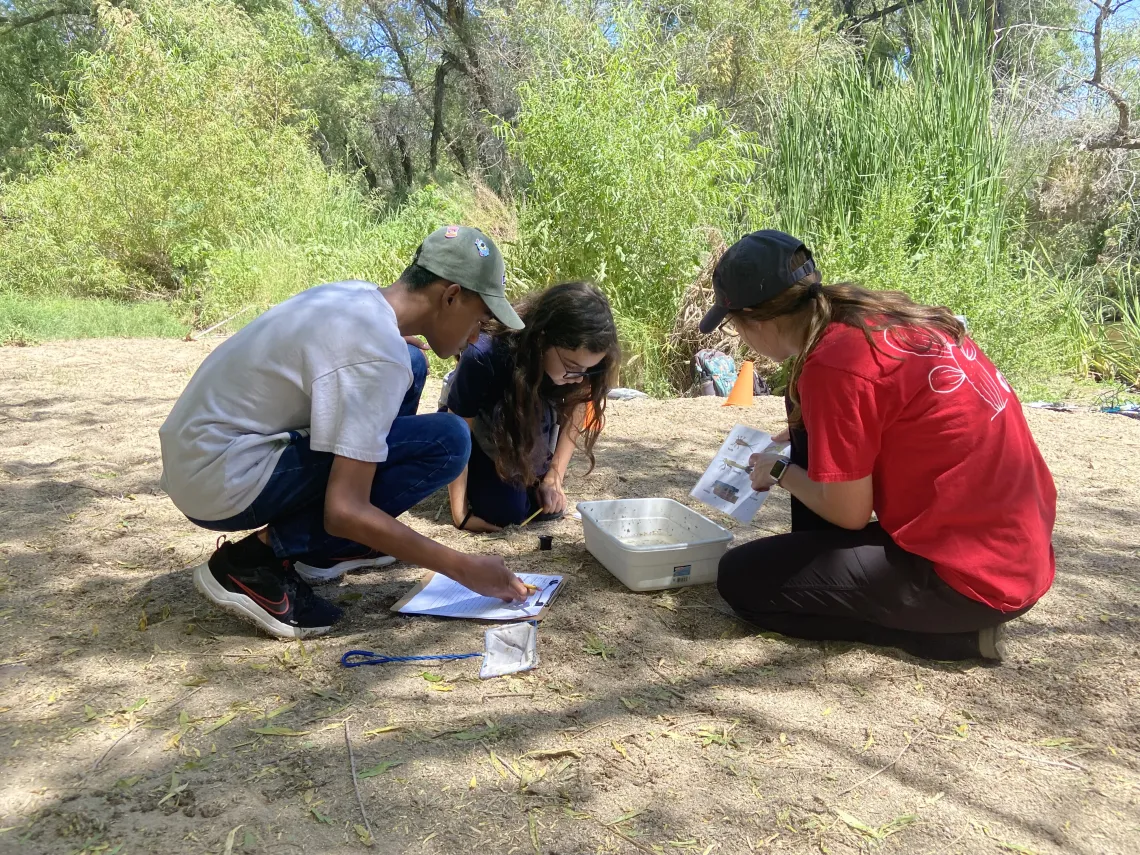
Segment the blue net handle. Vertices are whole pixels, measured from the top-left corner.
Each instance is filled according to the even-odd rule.
[[[446,661],[482,657],[483,653],[442,654],[436,655],[404,656],[387,656],[364,650],[351,650],[343,654],[340,660],[342,666],[348,668],[366,665],[374,665],[407,663],[423,661]]]

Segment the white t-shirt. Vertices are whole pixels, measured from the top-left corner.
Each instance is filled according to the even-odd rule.
[[[246,510],[264,489],[284,448],[289,444],[289,431],[309,431],[311,449],[367,462],[382,462],[388,457],[387,435],[413,379],[407,346],[400,333],[393,310],[374,283],[352,281],[316,286],[273,307],[219,346],[202,362],[159,432],[163,463],[162,487],[185,516],[204,521],[224,520]]]

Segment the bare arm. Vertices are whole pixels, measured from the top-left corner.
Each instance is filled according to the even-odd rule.
[[[573,416],[566,424],[559,437],[551,465],[551,472],[556,472],[560,482],[563,478],[577,447],[577,440],[581,432],[579,425],[584,416],[585,410],[584,406],[576,407]]]
[[[821,517],[841,527],[852,530],[862,530],[868,523],[872,514],[873,497],[872,476],[853,481],[822,483],[811,481],[806,470],[792,464],[779,484]]]
[[[544,513],[558,513],[564,511],[567,505],[563,484],[566,471],[577,447],[576,443],[580,432],[579,425],[584,415],[585,410],[584,406],[578,406],[573,415],[564,426],[558,439],[550,467],[538,486],[538,497],[542,501]]]
[[[787,467],[779,484],[813,511],[830,522],[849,530],[859,530],[865,527],[869,521],[873,510],[873,485],[871,476],[852,481],[840,482],[816,482],[811,480],[806,470],[793,464]],[[776,483],[769,472],[779,456],[769,453],[752,455],[750,462],[753,466],[752,479],[753,490],[767,491]]]
[[[324,527],[331,535],[348,539],[386,553],[406,562],[419,565],[446,575],[475,592],[509,601],[526,597],[526,589],[499,556],[479,556],[458,552],[419,534],[372,504],[370,497],[377,464],[336,456],[334,460],[325,496]]]

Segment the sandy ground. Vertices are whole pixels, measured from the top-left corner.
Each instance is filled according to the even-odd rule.
[[[386,853],[598,853],[671,852],[1134,853],[1140,850],[1139,623],[1140,423],[1116,416],[1031,411],[1028,418],[1060,486],[1057,585],[1038,607],[1011,626],[1011,661],[1000,667],[922,662],[895,651],[764,637],[727,614],[711,585],[640,596],[626,590],[585,552],[580,524],[569,520],[542,527],[556,536],[554,553],[538,554],[534,530],[490,537],[463,535],[444,523],[442,493],[407,515],[415,528],[464,549],[499,552],[513,568],[565,572],[570,584],[540,627],[541,667],[525,676],[479,682],[473,661],[418,667],[341,668],[337,659],[350,647],[402,654],[480,651],[483,626],[392,614],[388,608],[421,574],[409,566],[351,576],[328,594],[348,606],[337,635],[304,645],[270,640],[212,608],[193,591],[188,569],[207,558],[215,537],[183,520],[159,488],[158,426],[210,344],[166,341],[89,341],[0,350],[0,853],[317,853],[365,849],[362,812],[353,787],[345,736],[347,723],[375,851]],[[614,404],[594,475],[568,480],[572,499],[660,495],[682,500],[734,422],[776,427],[782,402],[764,398],[749,412],[706,399]],[[753,526],[735,526],[738,542],[788,527],[787,498],[777,492]]]

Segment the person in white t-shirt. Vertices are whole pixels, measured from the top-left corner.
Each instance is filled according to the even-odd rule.
[[[525,588],[500,557],[463,554],[422,536],[395,518],[457,477],[468,463],[471,433],[461,418],[447,413],[416,414],[428,368],[415,336],[423,336],[434,352],[448,358],[478,338],[481,324],[492,316],[511,329],[524,325],[506,299],[503,257],[490,238],[474,228],[447,225],[428,236],[399,280],[385,288],[359,280],[317,286],[276,305],[222,344],[202,362],[160,430],[164,488],[176,506],[195,524],[219,532],[257,530],[239,541],[223,543],[194,573],[195,588],[211,602],[280,638],[300,638],[327,633],[343,612],[313,592],[309,584],[329,581],[355,567],[386,564],[399,559],[443,573],[480,594],[511,600],[526,596]]]

